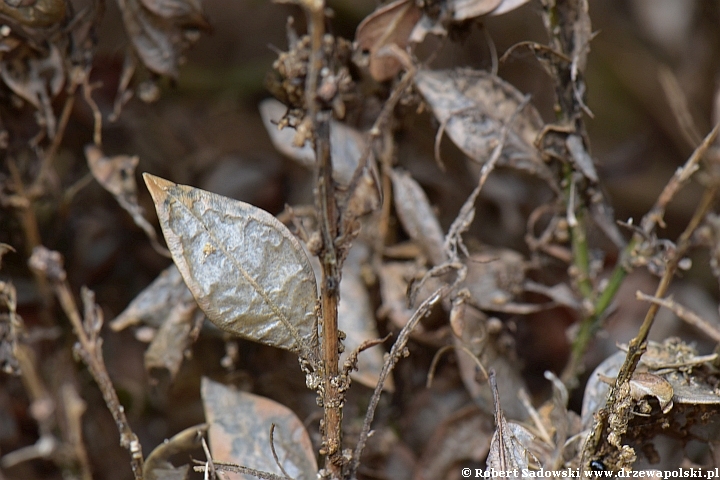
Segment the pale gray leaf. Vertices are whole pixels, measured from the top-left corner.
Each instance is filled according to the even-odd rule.
[[[446,259],[444,248],[444,237],[442,229],[435,213],[432,208],[426,195],[422,188],[407,172],[392,170],[391,175],[393,186],[395,206],[402,225],[410,237],[420,246],[432,265],[441,265]]]
[[[248,204],[188,186],[179,185],[152,175],[144,174],[145,181],[154,200],[161,226],[174,260],[185,282],[209,320],[222,329],[244,338],[293,351],[309,358],[313,356],[317,340],[316,317],[317,289],[315,277],[306,254],[297,240],[279,221],[265,211]]]
[[[349,184],[360,162],[365,146],[365,140],[362,133],[340,122],[332,120],[330,126],[330,134],[331,156],[333,164],[333,176],[336,181],[343,185]],[[294,146],[295,131],[292,127],[278,128],[278,124],[287,111],[287,106],[274,99],[266,99],[259,104],[259,110],[265,127],[275,148],[281,153],[308,168],[314,168],[315,162],[315,152],[308,143],[301,147]]]
[[[543,126],[542,118],[532,105],[525,105],[525,96],[509,83],[490,73],[468,69],[438,71],[422,70],[417,72],[415,79],[416,86],[432,109],[433,113],[452,141],[471,159],[481,164],[489,160],[493,151],[501,140],[501,132],[506,125],[510,124],[498,165],[511,167],[530,172],[554,185],[553,177],[534,144],[536,138]]]

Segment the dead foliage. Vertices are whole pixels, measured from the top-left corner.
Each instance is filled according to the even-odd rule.
[[[205,13],[212,0],[118,0],[112,7],[99,0],[0,1],[0,230],[0,479],[334,479],[457,479],[484,474],[501,478],[533,478],[549,470],[577,477],[589,472],[720,467],[720,324],[717,289],[720,273],[718,80],[697,73],[718,63],[717,52],[697,53],[720,38],[701,0],[659,5],[668,23],[659,25],[647,2],[630,1],[643,41],[607,16],[620,13],[614,2],[591,5],[588,0],[394,0],[352,14],[352,2],[290,0],[254,7],[222,4],[223,12],[258,9],[223,42],[263,39],[262,13],[290,15],[263,73],[271,99],[249,94],[236,106],[242,75],[215,100],[197,84],[227,75],[196,59],[184,66],[191,47],[225,20]],[[650,118],[644,131],[612,109],[626,96]],[[126,34],[107,52],[100,47],[110,15]],[[635,175],[644,157],[657,163],[657,181]],[[591,92],[615,81],[618,95],[602,101]],[[610,49],[602,35],[625,39],[623,51]],[[648,53],[648,44],[661,51],[666,65]],[[216,45],[218,64],[228,60]]]

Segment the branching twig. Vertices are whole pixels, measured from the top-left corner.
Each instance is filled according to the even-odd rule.
[[[362,430],[351,461],[348,476],[351,479],[355,480],[361,456],[370,433],[370,429],[379,400],[383,390],[384,384],[390,374],[401,357],[405,356],[405,349],[410,334],[421,319],[427,315],[430,311],[431,307],[439,301],[451,290],[452,286],[447,285],[439,288],[419,305],[419,306],[407,323],[401,330],[389,353],[381,371],[367,410]]]
[[[102,340],[99,334],[103,322],[102,313],[94,302],[94,293],[85,287],[82,292],[82,297],[85,308],[85,319],[81,317],[74,298],[67,281],[60,254],[40,246],[35,249],[29,261],[30,267],[43,275],[49,280],[64,311],[68,318],[79,341],[76,350],[97,383],[120,432],[120,444],[129,451],[131,458],[131,466],[136,480],[143,480],[143,456],[140,442],[131,428],[105,366],[102,354]]]
[[[614,405],[621,386],[629,381],[636,368],[640,358],[647,348],[647,338],[660,305],[652,303],[648,311],[636,337],[629,342],[627,355],[624,363],[620,369],[614,385],[609,391],[605,406],[596,413],[594,423],[582,451],[581,464],[584,467],[597,456],[603,443],[604,433],[608,427],[609,410],[608,406]],[[676,249],[672,256],[668,259],[665,271],[653,297],[660,298],[665,295],[680,262],[691,246],[691,237],[703,220],[710,209],[718,191],[718,184],[713,184],[707,188],[690,221],[678,240]]]

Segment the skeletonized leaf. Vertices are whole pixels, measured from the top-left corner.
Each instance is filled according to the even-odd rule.
[[[396,0],[396,1],[378,8],[361,22],[356,31],[356,41],[360,50],[370,52],[370,63],[369,68],[371,76],[378,81],[384,81],[393,78],[401,70],[401,64],[395,57],[382,54],[381,50],[388,45],[394,44],[403,49],[407,47],[411,32],[422,15],[421,9],[416,6],[414,1],[408,0]]]
[[[284,476],[273,458],[270,435],[271,425],[275,425],[273,443],[281,465],[291,478],[299,480],[309,480],[317,478],[317,464],[309,436],[302,423],[293,412],[286,407],[267,398],[236,390],[203,376],[201,390],[206,419],[210,426],[208,434],[211,452],[214,460],[232,463],[245,467]],[[253,476],[234,473],[226,473],[228,478],[234,480],[255,479]]]
[[[501,137],[502,130],[508,124],[508,132],[498,164],[527,171],[554,185],[553,177],[533,143],[543,126],[542,118],[533,106],[524,104],[525,98],[515,87],[490,73],[468,69],[437,71],[421,70],[416,73],[415,84],[450,138],[468,157],[481,164],[489,160]]]
[[[195,188],[176,184],[146,173],[144,178],[154,201],[163,232],[175,262],[193,296],[208,318],[218,327],[243,338],[289,350],[309,358],[313,356],[317,334],[315,309],[317,298],[316,280],[308,259],[300,244],[287,228],[270,214],[254,206]]]
[[[447,259],[443,248],[444,236],[439,222],[421,186],[406,172],[394,170],[391,172],[396,210],[405,230],[412,239],[418,243],[427,257],[433,265],[440,265]]]

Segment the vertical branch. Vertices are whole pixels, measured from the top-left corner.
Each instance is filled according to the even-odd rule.
[[[341,435],[342,407],[344,402],[339,373],[339,335],[337,318],[339,297],[340,263],[335,242],[339,233],[339,215],[334,182],[332,176],[333,171],[330,150],[330,123],[332,112],[321,110],[317,97],[317,90],[320,71],[325,63],[323,47],[324,27],[324,0],[301,0],[308,14],[308,25],[311,42],[311,52],[305,91],[307,115],[311,123],[317,164],[315,202],[320,222],[322,245],[319,256],[322,268],[321,289],[322,331],[322,370],[323,378],[322,399],[324,415],[321,431],[323,438],[321,453],[326,455],[326,475],[333,479],[342,479],[342,439]]]

